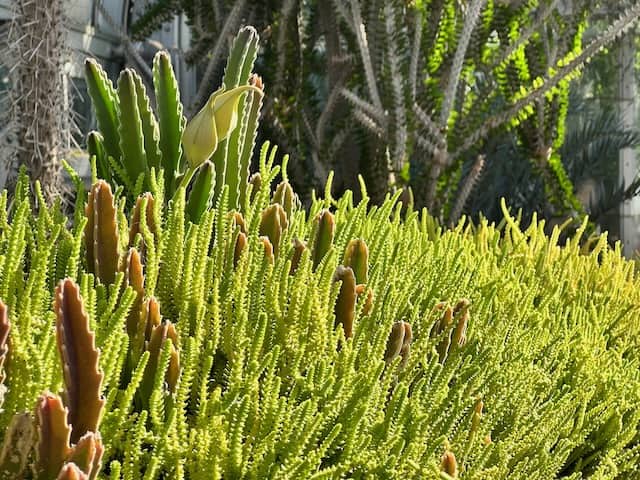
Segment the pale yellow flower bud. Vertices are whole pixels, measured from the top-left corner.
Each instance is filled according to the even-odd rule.
[[[230,133],[236,128],[238,121],[238,104],[242,94],[249,90],[262,94],[262,90],[254,86],[244,85],[225,91],[223,86],[212,94],[204,106],[188,123],[182,135],[182,142],[187,159],[191,167],[195,168],[211,157],[215,151],[219,142],[227,138]]]

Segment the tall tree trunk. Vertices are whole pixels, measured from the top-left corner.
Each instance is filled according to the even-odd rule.
[[[71,121],[64,75],[64,65],[67,55],[63,0],[14,0],[14,17],[9,40],[13,65],[11,96],[11,117],[14,145],[14,151],[8,171],[10,184],[15,177],[18,167],[25,165],[32,182],[40,181],[46,200],[51,201],[61,194],[63,183],[61,172],[61,154],[69,146]]]

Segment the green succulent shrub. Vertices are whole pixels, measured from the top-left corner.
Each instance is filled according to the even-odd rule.
[[[549,239],[536,221],[524,233],[506,210],[502,228],[484,223],[444,231],[424,212],[404,211],[397,195],[372,208],[364,190],[362,202],[354,206],[350,192],[340,199],[316,199],[309,212],[272,203],[269,186],[278,173],[273,150],[262,148],[259,172],[265,180],[242,214],[228,207],[228,186],[223,186],[216,207],[205,212],[199,225],[188,221],[183,187],[168,208],[157,213],[161,188],[143,196],[130,214],[105,181],[97,181],[89,192],[86,210],[69,227],[58,206],[45,207],[37,190],[33,197],[23,176],[12,204],[0,196],[0,297],[4,302],[0,323],[4,384],[0,428],[4,435],[0,468],[6,478],[58,478],[552,478],[632,478],[638,466],[640,407],[639,334],[636,320],[640,298],[635,269],[600,237],[587,253],[578,236],[558,246],[559,227]]]
[[[285,159],[276,165],[277,149],[263,144],[253,177],[235,167],[231,145],[253,114],[247,97],[235,127],[214,149],[212,165],[225,176],[211,175],[207,202],[195,219],[188,208],[200,175],[189,182],[194,165],[149,163],[144,132],[121,131],[116,155],[98,156],[110,137],[104,131],[94,155],[94,182],[86,193],[77,176],[76,213],[67,219],[59,202],[49,206],[38,183],[21,176],[12,195],[0,194],[0,479],[160,479],[261,478],[619,479],[636,478],[640,460],[640,370],[639,281],[633,266],[603,236],[581,243],[582,229],[560,246],[561,226],[546,237],[543,222],[532,221],[524,232],[503,204],[504,221],[498,226],[482,221],[445,230],[425,211],[416,211],[396,194],[374,207],[362,181],[359,203],[351,191],[333,199],[330,180],[322,199],[315,196],[309,209],[302,209],[288,181]],[[145,145],[145,161],[135,181],[129,174],[129,145]],[[182,120],[168,134],[184,142]],[[122,101],[112,118],[124,119]],[[228,164],[215,157],[225,151]]]

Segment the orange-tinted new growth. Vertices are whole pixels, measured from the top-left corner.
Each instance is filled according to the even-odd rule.
[[[355,276],[351,267],[338,266],[334,274],[334,282],[341,281],[340,291],[335,306],[335,325],[341,324],[343,327],[345,338],[351,338],[353,335],[353,326],[355,314],[356,298],[357,300]]]
[[[272,245],[273,245],[274,255],[278,255],[281,238],[284,231],[288,226],[287,216],[281,205],[276,203],[268,207],[262,212],[259,233],[262,236],[268,237]]]
[[[2,384],[5,378],[4,364],[8,355],[8,340],[11,327],[6,306],[2,300],[0,300],[0,384]]]
[[[250,177],[249,182],[252,188],[251,187],[250,201],[253,201],[255,197],[260,190],[262,186],[262,180],[261,176],[259,172],[256,172]]]
[[[89,319],[84,309],[78,286],[70,278],[61,281],[55,291],[54,304],[54,309],[56,316],[56,335],[58,349],[62,362],[66,396],[66,403],[69,410],[69,422],[72,427],[71,440],[74,444],[87,432],[97,432],[102,413],[104,402],[100,395],[103,375],[99,367],[99,352],[95,345],[95,336],[89,327]]]
[[[144,209],[145,215],[145,222],[150,232],[155,236],[158,234],[158,229],[155,222],[154,209],[155,201],[153,195],[147,192],[138,197],[136,200],[131,219],[131,223],[129,233],[129,247],[133,247],[138,233],[141,233],[141,228],[140,224],[141,220],[141,212],[144,204],[146,205]]]
[[[104,451],[104,447],[99,434],[92,432],[87,432],[78,442],[73,448],[67,461],[76,465],[83,473],[87,474],[89,479],[95,479],[101,467],[101,462]]]
[[[229,213],[229,217],[231,220],[231,228],[239,227],[241,232],[247,235],[246,223],[243,216],[240,212],[234,211]]]
[[[140,390],[145,403],[148,402],[152,392],[156,374],[160,359],[161,353],[164,348],[167,341],[170,341],[170,359],[168,368],[165,377],[169,391],[174,392],[177,382],[179,374],[179,356],[177,348],[178,344],[178,336],[174,326],[171,322],[166,321],[152,328],[151,336],[147,348],[150,354],[141,385]]]
[[[292,187],[287,181],[283,181],[277,185],[273,198],[273,202],[282,206],[288,218],[290,218],[294,208],[296,197]]]
[[[67,411],[59,396],[49,393],[44,393],[38,400],[36,412],[38,434],[37,455],[37,466],[38,478],[43,479],[55,478],[71,451],[69,444],[70,443],[71,429],[67,421]]]
[[[274,257],[274,253],[273,246],[271,242],[268,237],[264,236],[262,236],[259,238],[263,246],[264,250],[264,256],[265,258],[269,263],[273,264],[275,259]]]
[[[373,308],[373,303],[375,299],[375,296],[373,290],[369,287],[367,290],[367,296],[363,309],[363,314],[368,316],[371,312]]]
[[[85,227],[85,241],[87,264],[89,269],[103,284],[108,285],[114,283],[119,261],[118,240],[117,213],[110,185],[102,179],[94,184],[89,193],[86,209],[87,223]]]
[[[390,363],[399,355],[404,343],[405,330],[403,321],[396,321],[393,325],[388,339],[384,357],[385,363]]]
[[[368,281],[368,254],[369,256],[368,248],[364,240],[359,238],[360,239],[354,239],[349,242],[345,250],[343,264],[352,268],[353,270],[358,284],[366,284]]]
[[[332,246],[335,233],[335,220],[334,215],[327,209],[321,211],[315,219],[316,225],[316,234],[315,241],[313,245],[313,268],[315,270]]]
[[[456,480],[458,477],[458,465],[454,454],[452,451],[446,450],[441,459],[440,470]]]
[[[296,238],[292,241],[294,249],[289,274],[293,275],[298,268],[303,254],[307,247],[306,243]]]
[[[236,268],[241,256],[245,249],[247,245],[248,241],[247,235],[240,230],[236,239],[234,250],[234,261],[233,259],[234,268]]]
[[[61,469],[59,474],[56,478],[56,480],[88,480],[89,478],[78,466],[73,463],[68,463]]]

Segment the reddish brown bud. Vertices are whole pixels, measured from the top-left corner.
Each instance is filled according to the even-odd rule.
[[[145,222],[149,230],[154,236],[158,236],[158,229],[155,220],[154,210],[155,202],[153,195],[147,192],[138,197],[136,200],[131,219],[131,223],[129,233],[129,247],[134,246],[137,234],[142,232],[140,223],[142,217],[141,213],[144,205]]]
[[[388,363],[392,362],[399,354],[404,344],[405,329],[403,321],[396,321],[392,326],[391,332],[388,338],[387,344],[384,357],[385,362]]]
[[[85,227],[85,241],[87,264],[89,269],[103,284],[108,285],[114,282],[119,260],[118,241],[117,214],[110,185],[103,180],[99,180],[94,184],[89,193],[87,206],[85,210],[88,222]]]
[[[446,450],[441,459],[440,470],[456,480],[458,477],[458,465],[454,454],[452,451]]]
[[[234,211],[229,213],[229,217],[231,220],[231,228],[239,227],[240,231],[246,235],[247,235],[246,223],[243,216],[240,212]]]
[[[327,209],[321,211],[315,219],[316,229],[315,241],[313,245],[313,268],[315,270],[322,260],[332,247],[335,231],[335,220],[334,215]]]
[[[44,479],[55,478],[71,451],[69,444],[70,443],[71,429],[67,421],[67,412],[59,396],[49,393],[45,393],[39,398],[36,410],[38,429],[37,468],[40,478]]]
[[[293,246],[294,250],[289,273],[293,275],[298,268],[303,254],[307,247],[306,243],[296,238],[293,241]]]
[[[249,180],[249,185],[250,183],[251,187],[250,201],[253,201],[255,197],[258,193],[262,187],[262,180],[261,176],[259,172],[256,172],[251,176]]]
[[[356,288],[355,277],[352,269],[348,267],[338,266],[333,278],[334,282],[341,281],[340,291],[337,299],[334,311],[335,313],[335,325],[341,324],[343,327],[345,338],[351,338],[353,335],[353,326],[355,314],[356,298]]]
[[[296,196],[291,186],[287,181],[282,181],[276,188],[273,198],[273,203],[281,205],[285,212],[288,218],[290,218],[294,208],[296,201]]]
[[[246,234],[241,231],[237,234],[234,250],[234,261],[233,259],[234,268],[236,268],[241,256],[245,249],[247,245],[248,241]]]
[[[268,237],[272,245],[273,245],[274,255],[278,255],[281,238],[284,231],[288,226],[287,216],[281,205],[277,204],[273,204],[268,207],[262,212],[259,233],[262,236]]]
[[[54,309],[56,316],[56,333],[58,349],[62,362],[66,396],[66,401],[69,411],[69,422],[72,426],[71,441],[75,443],[87,432],[97,432],[102,413],[104,402],[101,396],[101,389],[103,374],[99,367],[99,352],[95,345],[95,336],[89,327],[89,320],[84,308],[78,287],[72,279],[66,279],[61,281],[55,291],[54,304]]]
[[[264,236],[262,236],[259,238],[263,246],[264,250],[264,256],[267,261],[272,264],[274,263],[274,255],[273,246],[270,241],[268,237]]]
[[[368,256],[369,254],[367,245],[363,239],[353,239],[348,244],[345,250],[343,264],[352,268],[356,278],[356,282],[360,284],[366,284],[368,281]]]

